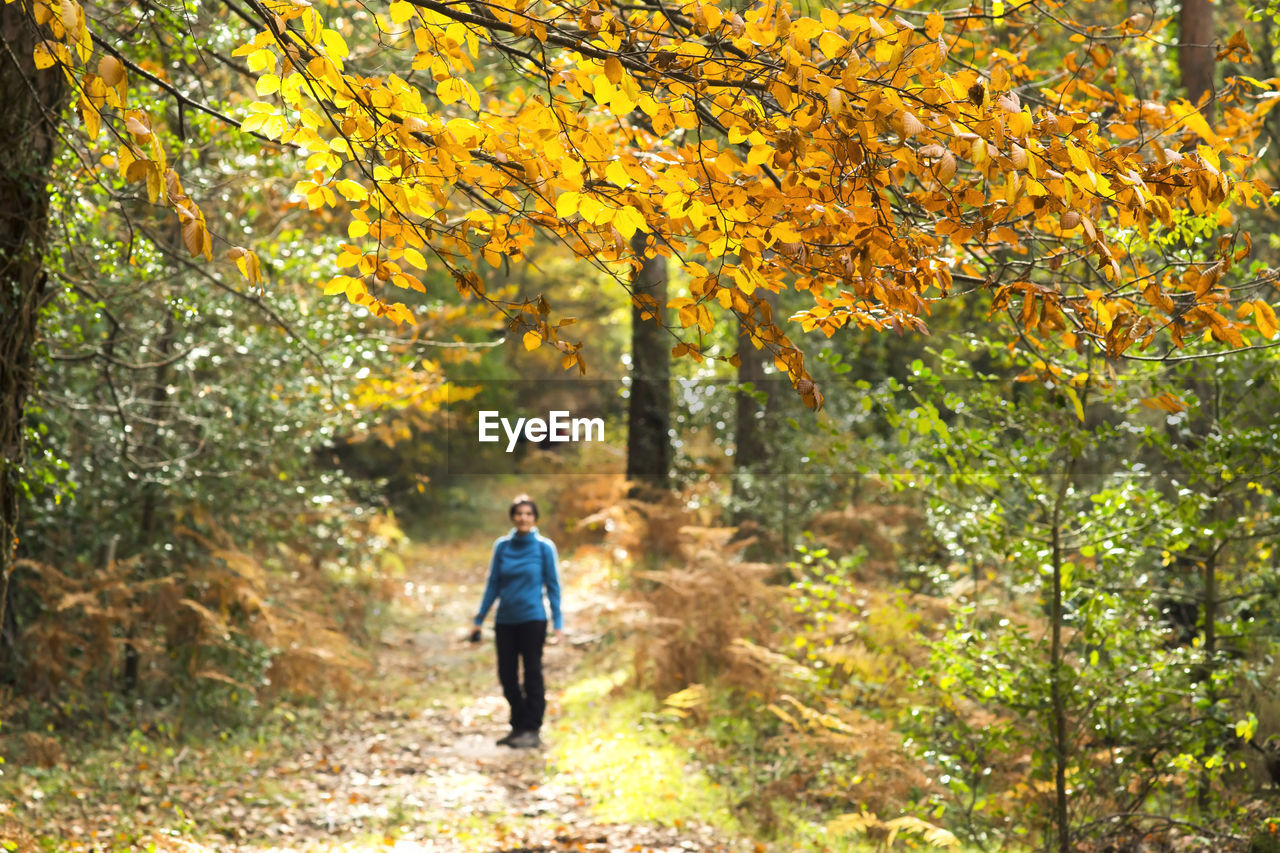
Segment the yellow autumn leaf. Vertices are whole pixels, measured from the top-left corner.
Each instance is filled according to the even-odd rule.
[[[697,322],[701,330],[705,333],[710,333],[714,327],[714,318],[707,306],[704,304],[697,305]]]
[[[34,66],[39,70],[43,70],[51,67],[56,64],[57,60],[53,54],[44,43],[38,43],[35,47],[33,53]]]
[[[578,205],[578,211],[584,220],[593,224],[604,224],[612,219],[612,208],[608,208],[593,196],[581,196]]]
[[[79,103],[79,111],[87,134],[91,140],[96,140],[101,130],[101,116],[96,106],[86,99],[82,98]]]
[[[424,271],[428,268],[427,261],[421,252],[413,248],[405,248],[403,255],[404,259],[413,266]]]
[[[61,0],[57,6],[60,21],[70,34],[78,33],[81,7],[73,0]]]
[[[605,75],[607,80],[614,85],[621,83],[626,73],[619,59],[614,56],[609,56],[605,62]]]
[[[628,241],[638,231],[649,231],[642,213],[633,207],[624,205],[613,217],[613,224]]]
[[[392,283],[401,288],[414,290],[418,292],[426,292],[425,287],[417,277],[407,273],[400,272],[392,275]]]
[[[365,201],[368,197],[368,190],[362,185],[355,181],[347,179],[343,179],[334,183],[334,188],[345,198],[349,201],[356,202]]]
[[[338,61],[345,59],[349,56],[349,49],[347,44],[341,34],[334,30],[330,29],[323,29],[321,36],[321,40],[329,58]]]
[[[944,27],[944,20],[942,15],[936,10],[930,12],[926,20],[925,31],[928,38],[932,40],[938,38]]]
[[[829,31],[824,31],[819,39],[819,49],[828,60],[834,60],[843,53],[846,48],[847,44],[844,38],[833,32]]]
[[[575,215],[578,211],[581,198],[581,193],[570,191],[561,194],[556,201],[556,215],[562,219],[566,219]]]
[[[256,93],[260,96],[268,96],[280,90],[280,78],[273,74],[263,74],[257,81],[255,88]]]
[[[623,165],[620,160],[615,160],[609,164],[606,170],[605,177],[618,188],[626,188],[633,182],[631,176]]]
[[[275,66],[276,58],[275,54],[270,50],[265,48],[256,50],[249,54],[247,62],[249,70],[256,73]]]
[[[354,280],[348,276],[336,276],[326,283],[323,289],[324,295],[328,296],[346,292],[347,288],[348,282]]]
[[[1255,323],[1260,333],[1268,340],[1274,339],[1278,331],[1276,314],[1269,304],[1261,300],[1253,301]]]
[[[1063,389],[1071,401],[1075,413],[1078,419],[1081,423],[1085,423],[1085,414],[1081,399],[1074,388],[1066,384]]]
[[[1073,143],[1068,140],[1065,145],[1072,166],[1081,172],[1086,174],[1091,172],[1091,165],[1085,152]]]
[[[414,318],[409,308],[402,303],[395,303],[390,305],[387,316],[399,325],[404,324],[415,324]]]
[[[414,6],[406,0],[395,0],[390,4],[389,13],[392,21],[397,24],[402,24],[414,17],[415,13]]]
[[[252,251],[245,251],[245,253],[236,259],[236,263],[237,267],[243,276],[252,284],[261,285],[262,281],[260,259],[257,253]]]
[[[447,105],[461,100],[474,110],[479,110],[479,97],[477,92],[470,82],[460,78],[450,78],[437,85],[436,94],[441,102]]]
[[[541,346],[543,339],[541,334],[535,330],[525,331],[523,338],[523,343],[524,347],[528,352]]]
[[[1103,300],[1098,300],[1094,305],[1099,325],[1105,332],[1111,329],[1114,319],[1114,315],[1112,311],[1111,304]]]

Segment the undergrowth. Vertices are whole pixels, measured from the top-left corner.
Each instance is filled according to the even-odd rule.
[[[887,580],[896,563],[892,544],[914,520],[908,511],[871,507],[861,514],[875,521],[834,545],[848,556],[835,560],[818,541],[800,560],[785,567],[743,560],[751,541],[730,528],[708,525],[674,499],[655,506],[620,501],[586,518],[610,522],[604,549],[627,554],[620,585],[644,614],[633,636],[632,688],[590,708],[610,722],[584,730],[628,731],[618,745],[578,734],[573,749],[621,753],[602,764],[635,781],[615,782],[649,813],[665,815],[665,792],[653,780],[676,783],[641,762],[637,769],[625,759],[640,737],[682,757],[674,766],[695,766],[701,785],[717,792],[716,802],[676,811],[725,826],[778,850],[964,849],[957,838],[931,821],[929,797],[935,785],[896,729],[897,718],[908,709],[912,673],[927,656],[925,641],[937,612]]]
[[[395,549],[404,538],[391,515],[371,514],[347,522],[343,548],[305,550],[296,542],[240,543],[205,512],[196,526],[180,528],[175,536],[185,544],[183,555],[159,574],[148,573],[136,560],[50,564],[21,559],[14,580],[25,601],[15,644],[5,647],[0,673],[12,683],[0,687],[0,718],[9,730],[32,733],[15,753],[12,742],[0,743],[0,753],[41,764],[56,763],[59,747],[48,734],[77,738],[102,731],[165,726],[177,740],[188,723],[211,720],[226,728],[255,724],[263,706],[280,700],[305,702],[352,688],[353,674],[368,669],[362,648],[379,630],[379,616],[404,567]]]
[[[556,728],[551,770],[567,779],[595,804],[594,813],[601,821],[625,823],[649,822],[676,827],[692,823],[708,825],[727,836],[754,840],[754,849],[808,853],[867,853],[884,849],[887,834],[875,820],[859,831],[844,831],[830,825],[830,812],[807,803],[793,790],[785,793],[775,786],[795,768],[783,749],[768,744],[779,733],[779,722],[758,704],[752,714],[731,689],[708,689],[699,722],[679,713],[681,709],[629,684],[631,673],[624,667],[611,673],[582,680],[561,692],[561,714]],[[941,849],[922,842],[900,830],[906,849]],[[953,846],[962,853],[969,848]]]

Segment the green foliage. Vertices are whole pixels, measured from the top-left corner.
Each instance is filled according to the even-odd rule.
[[[1250,663],[1225,651],[1220,638],[1249,636],[1256,610],[1274,577],[1257,564],[1247,543],[1269,538],[1275,468],[1266,442],[1244,409],[1219,406],[1208,419],[1150,391],[1144,407],[1133,398],[1144,382],[1196,391],[1195,379],[1170,371],[1162,375],[1134,370],[1120,381],[1100,379],[1094,365],[1070,363],[1065,371],[1040,364],[995,375],[974,370],[975,356],[944,352],[941,375],[919,363],[907,389],[915,403],[905,408],[882,394],[888,423],[934,438],[890,474],[930,495],[930,520],[957,559],[950,587],[959,597],[953,626],[933,647],[932,662],[922,671],[921,702],[907,729],[949,793],[937,802],[972,840],[986,844],[1020,835],[1030,816],[1047,836],[1059,820],[1052,810],[1053,772],[1061,766],[1070,789],[1071,826],[1097,838],[1100,816],[1109,814],[1107,836],[1122,840],[1141,832],[1142,815],[1154,808],[1232,818],[1229,806],[1215,807],[1239,748],[1230,698]],[[1061,613],[1062,650],[1059,664],[1049,656],[1053,614]],[[1057,741],[1054,696],[1059,695],[1071,736]],[[1151,424],[1162,403],[1173,410],[1163,430]],[[1241,571],[1232,565],[1237,556],[1256,569]],[[1237,387],[1231,400],[1254,397]]]
[[[77,198],[56,194],[53,210],[61,234],[47,260],[59,290],[44,316],[45,332],[39,397],[26,411],[37,462],[27,473],[27,522],[10,606],[19,643],[5,647],[0,674],[22,685],[32,723],[129,718],[138,699],[195,717],[244,722],[256,714],[256,692],[290,688],[277,682],[282,647],[314,648],[298,634],[273,636],[267,626],[293,625],[295,617],[273,618],[271,609],[296,607],[304,590],[323,598],[334,618],[312,621],[357,635],[364,631],[372,576],[393,566],[382,558],[395,539],[355,480],[325,460],[323,449],[340,445],[351,435],[360,378],[398,370],[401,358],[385,340],[368,340],[368,319],[313,298],[306,288],[317,256],[303,247],[328,239],[305,228],[278,227],[277,286],[270,303],[188,263],[142,207],[127,206],[127,224],[102,215],[118,188],[108,182],[82,188]],[[228,216],[258,217],[261,199],[251,194],[219,211]],[[189,126],[196,144],[207,137],[208,128],[196,120]],[[307,325],[295,327],[282,316],[307,316]],[[60,163],[70,172],[77,160],[69,150]]]

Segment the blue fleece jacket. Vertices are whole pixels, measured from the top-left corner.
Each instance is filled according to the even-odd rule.
[[[543,602],[543,589],[545,585],[555,630],[563,629],[561,610],[557,552],[553,541],[541,536],[535,528],[527,534],[520,534],[514,530],[496,540],[483,599],[473,625],[481,626],[495,600],[500,601],[494,620],[500,624],[514,624],[531,621],[545,621],[547,617]]]

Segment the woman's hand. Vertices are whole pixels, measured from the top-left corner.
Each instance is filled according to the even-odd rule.
[[[555,629],[550,642],[551,645],[558,645],[564,643],[564,633],[563,629]]]
[[[478,626],[467,626],[467,640],[473,644],[480,643],[482,639],[482,629]]]

